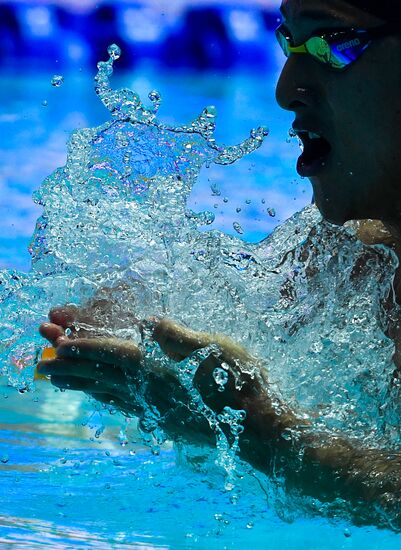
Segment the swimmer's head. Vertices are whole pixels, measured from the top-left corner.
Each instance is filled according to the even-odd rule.
[[[305,145],[305,152],[297,168],[312,182],[316,204],[327,220],[340,224],[350,219],[376,218],[392,223],[401,218],[401,0],[285,0],[282,5],[285,40],[292,47],[277,86],[277,100],[282,107],[294,113],[294,125]],[[310,38],[326,34],[325,41],[312,41],[303,46]],[[341,32],[340,40],[333,39],[332,32]],[[360,34],[359,30],[367,30],[370,34]],[[301,47],[295,54],[292,48]],[[346,60],[343,67],[340,60]]]
[[[384,20],[393,22],[396,20],[401,21],[401,3],[397,0],[344,0],[349,4],[358,8],[361,10],[374,15]]]

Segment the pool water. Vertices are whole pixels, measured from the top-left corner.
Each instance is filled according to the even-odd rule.
[[[247,474],[237,488],[238,500],[232,504],[232,494],[224,490],[224,478],[210,459],[203,462],[196,454],[188,459],[180,458],[167,445],[156,457],[142,446],[134,426],[127,426],[119,415],[109,416],[105,413],[93,413],[93,405],[78,395],[57,392],[44,381],[36,393],[21,395],[8,388],[3,388],[0,415],[0,454],[3,491],[0,507],[0,544],[5,548],[75,548],[95,546],[99,548],[243,548],[245,544],[252,548],[288,548],[326,550],[358,548],[361,544],[370,549],[399,549],[399,535],[372,528],[357,528],[340,521],[331,523],[319,518],[305,520],[295,514],[283,522],[268,503],[263,476]],[[98,439],[95,434],[100,425],[106,428]]]
[[[38,382],[36,392],[19,393],[8,386],[4,378],[0,398],[0,467],[6,492],[0,502],[0,540],[4,547],[55,548],[74,548],[95,546],[99,548],[241,548],[245,545],[255,548],[344,549],[357,547],[394,549],[399,547],[400,536],[382,530],[350,526],[344,522],[302,518],[296,510],[281,510],[267,498],[268,485],[261,474],[246,471],[234,494],[224,490],[224,474],[214,466],[212,457],[202,457],[194,449],[189,456],[177,455],[168,444],[156,455],[142,445],[133,420],[129,423],[120,415],[98,410],[81,395],[57,391],[45,382]],[[237,143],[247,135],[251,127],[265,124],[271,129],[271,135],[261,149],[229,168],[214,167],[203,173],[190,198],[190,207],[195,210],[210,209],[217,215],[213,226],[235,235],[234,222],[243,228],[242,239],[259,241],[278,224],[311,201],[309,184],[295,175],[293,168],[298,151],[296,143],[287,143],[287,129],[291,123],[290,115],[280,112],[274,104],[273,93],[276,71],[258,76],[243,73],[224,75],[168,74],[147,66],[133,73],[117,75],[115,85],[128,85],[145,98],[150,89],[158,88],[165,99],[159,118],[173,124],[190,121],[206,104],[216,104],[220,114],[216,137],[220,142]],[[64,85],[55,89],[51,84],[52,74],[9,74],[1,76],[1,184],[2,189],[0,257],[1,267],[29,270],[29,259],[26,248],[40,210],[31,201],[30,194],[49,173],[65,162],[67,136],[76,127],[96,126],[108,117],[92,93],[92,76],[77,72],[64,75]]]

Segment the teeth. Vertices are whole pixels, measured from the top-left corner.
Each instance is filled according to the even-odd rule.
[[[308,135],[309,139],[320,139],[320,136],[319,135],[312,132],[308,132]]]

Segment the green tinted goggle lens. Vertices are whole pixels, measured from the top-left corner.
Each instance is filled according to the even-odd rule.
[[[323,37],[315,36],[310,38],[303,44],[297,47],[293,47],[291,46],[288,38],[278,29],[276,32],[277,39],[286,57],[288,57],[293,53],[307,53],[322,63],[336,69],[342,69],[344,68],[353,61],[353,59],[345,60],[343,56],[336,55],[336,48],[330,45],[328,41]]]

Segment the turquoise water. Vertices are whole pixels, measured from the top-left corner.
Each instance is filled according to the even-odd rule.
[[[236,500],[224,488],[224,474],[214,465],[213,457],[201,458],[195,448],[176,455],[167,443],[156,456],[142,445],[133,421],[128,424],[121,416],[98,410],[81,396],[55,391],[46,382],[38,383],[36,392],[18,393],[4,382],[1,415],[1,470],[8,490],[0,505],[1,543],[14,546],[74,548],[93,546],[108,548],[238,548],[248,545],[252,547],[327,548],[397,548],[400,538],[394,534],[372,528],[357,529],[340,520],[304,519],[302,511],[286,507],[288,503],[277,498],[273,506],[269,483],[260,475],[247,472],[236,488]],[[128,83],[144,97],[150,89],[159,88],[165,99],[160,117],[167,124],[186,124],[208,104],[216,104],[219,109],[218,141],[234,144],[244,139],[250,128],[263,123],[270,127],[271,136],[257,152],[229,168],[217,166],[204,171],[189,200],[191,209],[215,211],[214,226],[236,237],[257,242],[281,221],[310,201],[309,185],[294,176],[293,167],[298,147],[286,142],[286,129],[291,121],[273,106],[273,74],[258,77],[242,74],[227,77],[161,74],[144,69]],[[24,248],[33,230],[33,222],[42,210],[33,207],[29,196],[32,189],[57,166],[65,164],[65,145],[67,134],[76,127],[95,126],[107,120],[107,114],[92,94],[91,80],[81,75],[67,75],[61,88],[51,88],[49,74],[39,78],[6,76],[2,90],[15,86],[14,102],[2,117],[4,145],[2,163],[5,167],[3,213],[3,267],[27,268],[29,264]],[[234,221],[244,229],[240,236],[233,226]],[[120,80],[127,85],[127,75],[120,75],[113,84]],[[31,103],[24,98],[31,93]]]
[[[92,413],[92,407],[77,395],[55,393],[44,383],[36,395],[19,395],[13,390],[2,388],[0,443],[1,473],[3,489],[0,507],[0,542],[3,548],[134,548],[243,548],[245,544],[252,548],[333,550],[363,547],[376,550],[399,549],[399,536],[373,528],[357,528],[340,521],[331,523],[319,518],[309,520],[294,516],[282,521],[267,503],[262,476],[246,476],[241,484],[239,500],[233,506],[228,495],[223,488],[224,478],[210,460],[204,464],[192,460],[192,465],[176,456],[169,447],[162,450],[160,456],[154,456],[138,442],[134,428],[128,428],[126,447],[118,439],[122,419],[93,417],[88,423],[92,428],[81,426]],[[97,426],[103,422],[108,426],[100,439],[93,437]]]

